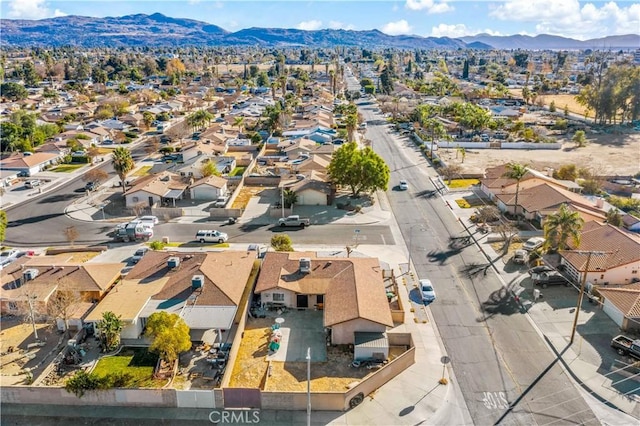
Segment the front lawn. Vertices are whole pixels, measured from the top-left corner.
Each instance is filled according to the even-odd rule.
[[[132,175],[133,176],[139,177],[147,175],[149,171],[154,166],[143,166],[134,172]]]
[[[75,171],[80,168],[84,167],[87,164],[63,164],[51,169],[52,172],[65,173],[70,173]]]
[[[101,358],[93,371],[97,376],[104,377],[110,374],[125,374],[129,376],[125,387],[135,388],[136,387],[159,387],[165,384],[165,380],[159,380],[153,379],[153,373],[158,359],[157,355],[149,352],[143,348],[124,348],[118,355]]]
[[[451,189],[464,189],[479,184],[479,180],[477,179],[455,179],[451,181],[451,183],[447,186]]]
[[[247,167],[237,167],[228,175],[231,176],[241,176],[244,172],[246,168]]]

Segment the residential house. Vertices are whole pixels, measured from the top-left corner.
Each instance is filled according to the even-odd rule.
[[[334,192],[332,185],[325,174],[313,169],[308,175],[297,174],[294,179],[280,183],[282,188],[292,190],[297,196],[297,205],[320,205],[324,206],[332,204]]]
[[[176,171],[178,173],[182,176],[193,177],[197,179],[203,178],[202,169],[205,164],[210,162],[213,163],[216,170],[220,175],[230,173],[236,166],[236,158],[232,156],[211,156],[202,154],[194,158],[183,158],[183,164],[177,166]]]
[[[32,176],[43,170],[48,166],[57,163],[63,156],[62,154],[47,152],[38,152],[34,153],[17,153],[1,160],[0,161],[0,169],[4,170],[8,170],[25,173],[29,176]]]
[[[77,299],[66,313],[70,328],[78,328],[82,326],[82,320],[90,307],[96,302],[102,299],[108,292],[121,278],[122,263],[86,263],[82,264],[68,263],[57,263],[48,257],[40,257],[28,258],[24,257],[4,268],[1,278],[0,299],[1,310],[2,314],[16,314],[24,310],[29,303],[36,313],[46,316],[51,302],[58,291],[72,292],[78,295]],[[58,326],[63,330],[65,326],[64,322]]]
[[[227,180],[218,176],[212,175],[207,177],[203,177],[195,181],[190,187],[190,193],[191,199],[198,200],[215,200],[219,197],[228,193]]]
[[[331,344],[355,344],[355,332],[385,332],[393,323],[378,258],[322,258],[311,252],[269,252],[265,255],[254,293],[260,294],[262,302],[271,306],[283,306],[299,309],[322,309],[324,326],[331,330]]]
[[[142,203],[151,207],[157,205],[166,205],[170,203],[175,207],[175,201],[183,198],[191,180],[187,177],[183,177],[178,174],[167,171],[158,174],[145,176],[135,181],[132,187],[125,192],[125,202],[127,207],[133,207]]]
[[[293,166],[294,171],[299,174],[304,174],[312,172],[310,171],[315,171],[323,173],[326,173],[327,168],[331,161],[331,154],[312,154],[309,158],[305,160],[301,163]]]
[[[284,141],[279,144],[282,153],[286,155],[290,159],[294,159],[298,158],[302,154],[308,154],[314,150],[315,150],[318,145],[317,142],[304,137],[299,139],[293,140],[288,140]]]
[[[627,285],[618,287],[598,287],[598,291],[603,300],[603,310],[624,332],[640,332],[640,283]]]
[[[586,281],[594,285],[628,284],[640,281],[640,236],[623,230],[609,224],[604,224],[593,221],[585,223],[581,232],[579,247],[574,246],[572,241],[568,240],[569,250],[561,252],[561,264],[565,265],[566,273],[576,282],[580,282],[584,277],[588,262],[588,271],[586,271]],[[590,256],[588,252],[595,252]]]
[[[125,325],[120,338],[138,340],[142,338],[147,319],[155,312],[164,311],[180,315],[190,328],[192,341],[203,341],[206,333],[213,329],[219,337],[221,332],[230,330],[239,320],[239,316],[248,300],[248,295],[257,275],[256,255],[252,252],[243,251],[205,252],[166,252],[150,251],[131,270],[123,281],[114,288],[96,307],[87,318],[87,322],[95,323],[100,320],[104,312],[111,311],[120,316]]]

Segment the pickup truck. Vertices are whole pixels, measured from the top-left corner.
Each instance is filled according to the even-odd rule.
[[[626,336],[622,335],[618,335],[611,340],[611,346],[616,350],[619,355],[628,355],[640,360],[640,339],[634,340]]]
[[[291,215],[285,218],[280,218],[278,222],[279,226],[284,227],[299,227],[303,228],[310,225],[310,220],[307,218],[302,218],[298,215]]]

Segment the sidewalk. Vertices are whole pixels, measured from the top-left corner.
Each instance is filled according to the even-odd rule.
[[[640,395],[637,390],[638,384],[631,379],[625,380],[630,374],[623,375],[613,366],[616,355],[609,345],[612,337],[619,333],[619,329],[599,307],[593,308],[584,298],[578,322],[577,331],[573,345],[569,346],[571,332],[578,292],[575,288],[550,288],[544,291],[548,295],[537,301],[533,301],[533,288],[524,268],[514,268],[508,257],[496,261],[494,266],[504,286],[513,290],[519,296],[522,306],[522,312],[554,353],[561,358],[561,366],[577,383],[580,387],[602,404],[618,409],[632,417],[619,413],[621,424],[632,424],[640,418]],[[471,208],[464,209],[459,207],[455,200],[471,195],[471,192],[449,192],[442,197],[454,215],[461,219],[472,233],[475,229],[469,219],[475,209]],[[490,259],[495,259],[500,256],[487,241],[487,235],[477,233],[476,238],[481,239],[479,245]]]

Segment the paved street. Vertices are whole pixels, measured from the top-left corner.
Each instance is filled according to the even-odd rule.
[[[436,173],[427,166],[424,158],[411,141],[391,133],[387,125],[380,123],[371,106],[365,104],[361,109],[365,119],[376,122],[369,125],[366,137],[374,142],[374,149],[381,154],[391,169],[391,187],[403,178],[409,182],[409,191],[392,191],[389,197],[392,208],[406,241],[410,241],[413,262],[418,275],[430,278],[434,283],[439,298],[431,309],[473,421],[477,424],[547,424],[554,421],[584,424],[599,424],[598,420],[573,385],[527,318],[519,314],[519,310],[494,272],[473,274],[473,265],[485,265],[487,261],[474,245],[461,247],[454,244],[455,238],[465,236],[464,230],[450,210],[441,200],[428,197],[434,189],[428,177]],[[492,315],[481,308],[496,299],[501,310]]]

